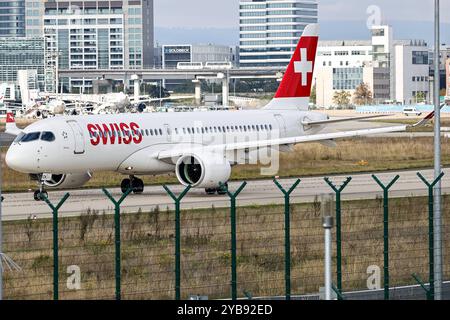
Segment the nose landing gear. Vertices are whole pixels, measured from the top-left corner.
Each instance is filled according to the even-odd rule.
[[[44,181],[42,175],[39,175],[38,177],[39,189],[35,191],[34,192],[34,200],[37,201],[42,201],[44,195],[47,199],[48,198],[48,194],[46,190],[45,192],[44,185]]]
[[[131,187],[133,192],[136,194],[142,194],[144,190],[144,181],[134,176],[129,176],[131,177],[122,180],[121,185],[121,189],[122,193],[124,193]]]

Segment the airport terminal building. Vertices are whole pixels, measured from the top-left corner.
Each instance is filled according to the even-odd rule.
[[[212,62],[228,62],[235,65],[235,56],[232,48],[224,45],[208,44],[176,44],[174,45],[166,45],[162,46],[162,67],[165,69],[177,69],[179,63],[197,63],[203,65]],[[174,79],[164,81],[164,85],[168,90],[172,90],[177,86],[186,82],[186,79]]]
[[[318,0],[241,0],[239,4],[240,46],[239,58],[240,66],[244,68],[249,67],[278,67],[276,66],[284,67],[289,63],[291,56],[295,49],[299,38],[307,24],[318,22]]]

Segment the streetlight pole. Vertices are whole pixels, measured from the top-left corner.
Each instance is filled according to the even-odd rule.
[[[434,164],[435,178],[438,178],[442,171],[441,166],[441,142],[440,133],[441,129],[440,120],[440,52],[440,13],[439,15],[440,4],[440,0],[435,0],[435,41],[434,74],[434,97],[435,115],[434,138]],[[441,227],[441,182],[439,181],[436,185],[434,192],[434,262],[435,300],[442,300],[442,250]]]

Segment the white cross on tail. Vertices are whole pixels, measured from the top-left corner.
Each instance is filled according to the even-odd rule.
[[[312,73],[313,71],[313,65],[312,61],[308,61],[307,54],[307,48],[301,48],[300,51],[300,61],[295,61],[294,64],[294,72],[296,73],[300,73],[302,76],[302,81],[301,85],[303,86],[307,86],[307,77],[308,73]]]

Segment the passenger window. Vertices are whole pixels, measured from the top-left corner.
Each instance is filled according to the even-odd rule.
[[[33,141],[38,140],[40,136],[40,132],[32,132],[27,134],[22,138],[21,142],[29,142]]]
[[[46,132],[44,131],[41,136],[41,140],[51,142],[55,140],[55,135],[51,132]]]

